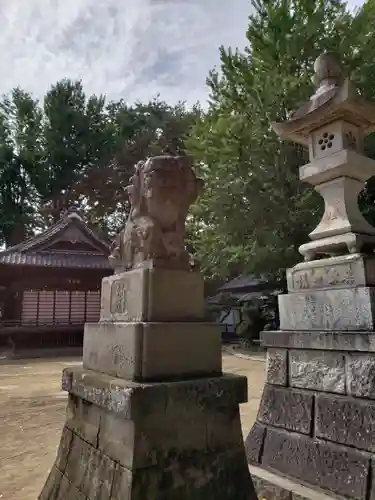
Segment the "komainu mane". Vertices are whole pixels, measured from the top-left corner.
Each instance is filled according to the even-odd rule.
[[[177,269],[189,269],[189,255],[185,246],[185,224],[189,208],[194,202],[203,188],[203,183],[201,179],[197,179],[187,157],[175,156],[157,156],[138,163],[135,168],[135,173],[131,179],[131,183],[126,189],[130,199],[131,207],[129,217],[123,230],[117,235],[110,258],[110,262],[116,273],[122,272],[133,268],[150,266]]]

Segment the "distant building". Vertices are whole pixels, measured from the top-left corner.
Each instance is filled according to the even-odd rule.
[[[64,214],[59,222],[42,233],[22,243],[0,252],[0,352],[30,349],[58,349],[62,347],[77,347],[82,346],[84,322],[97,322],[100,315],[100,288],[102,278],[112,273],[108,263],[109,245],[94,233],[75,210],[71,209]]]
[[[207,298],[207,304],[213,306],[220,306],[222,299],[226,296],[237,303],[229,307],[223,307],[217,320],[220,324],[222,328],[223,341],[230,341],[237,338],[236,329],[237,325],[242,321],[241,312],[241,305],[246,302],[250,301],[255,298],[259,298],[268,293],[272,292],[275,289],[265,277],[259,277],[252,275],[239,276],[231,280],[219,287],[215,295]]]

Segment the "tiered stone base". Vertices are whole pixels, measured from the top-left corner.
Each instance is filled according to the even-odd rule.
[[[347,498],[362,500],[375,498],[375,336],[375,332],[320,332],[276,331],[263,333],[263,341],[268,350],[267,378],[256,422],[246,440],[247,455],[249,463],[310,485]]]
[[[82,368],[65,369],[63,376],[63,388],[69,392],[68,412],[57,457],[39,500],[174,500],[255,500],[256,496],[248,469],[242,435],[238,404],[246,400],[247,390],[246,378],[226,375],[217,377],[194,379],[178,382],[142,384],[112,377]]]

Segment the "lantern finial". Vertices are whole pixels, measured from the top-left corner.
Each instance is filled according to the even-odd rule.
[[[314,72],[313,81],[315,85],[319,88],[324,88],[332,86],[337,86],[341,84],[343,79],[343,70],[338,54],[335,52],[330,51],[330,52],[327,51],[320,55],[316,60],[314,64]]]

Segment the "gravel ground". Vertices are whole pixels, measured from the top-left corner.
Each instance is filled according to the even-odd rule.
[[[0,361],[0,500],[36,500],[54,460],[65,416],[66,394],[60,390],[61,371],[65,366],[77,364],[81,360],[77,359]],[[248,376],[249,402],[241,406],[241,417],[244,436],[248,433],[255,419],[264,382],[264,372],[265,364],[262,358],[247,359],[226,353],[223,356],[224,371]]]

